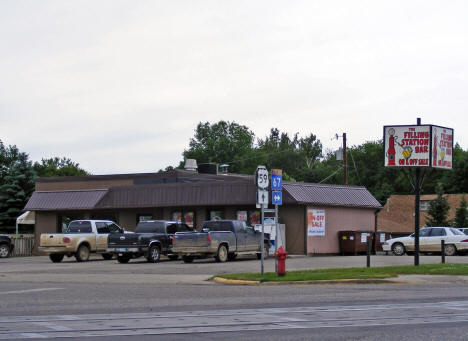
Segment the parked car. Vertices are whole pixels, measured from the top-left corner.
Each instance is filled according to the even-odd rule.
[[[459,230],[465,234],[466,235],[468,235],[468,227],[462,227],[457,229]]]
[[[135,233],[129,234],[110,234],[108,237],[108,253],[117,255],[117,258],[120,263],[128,263],[130,259],[143,256],[147,258],[148,262],[159,262],[161,254],[166,255],[171,259],[177,259],[178,255],[174,254],[172,250],[172,241],[171,237],[177,232],[191,232],[194,230],[187,225],[179,223],[175,221],[151,220],[153,221],[142,221],[137,224]]]
[[[184,262],[191,263],[196,258],[203,258],[209,256],[214,256],[215,260],[219,262],[223,262],[234,259],[240,254],[256,254],[259,259],[261,258],[261,233],[246,225],[245,221],[233,220],[215,220],[211,221],[205,221],[202,226],[202,232],[182,233],[177,233],[174,235],[173,248],[173,252],[182,256]],[[268,250],[270,246],[269,235],[265,233],[264,240],[264,257],[268,258]]]
[[[445,240],[445,254],[449,256],[455,255],[458,252],[464,252],[468,250],[468,236],[457,229],[452,227],[426,227],[419,230],[419,249],[421,253],[441,252],[441,241]],[[382,246],[384,251],[391,251],[396,255],[400,256],[406,253],[410,253],[414,252],[414,234],[404,237],[389,239]]]
[[[6,235],[0,235],[0,258],[8,258],[12,253],[14,249],[14,242],[12,238],[10,236]]]
[[[125,233],[124,229],[120,227],[112,221],[104,220],[76,220],[70,222],[65,233],[41,234],[39,250],[49,255],[52,262],[56,263],[62,261],[65,255],[69,257],[74,256],[78,262],[88,261],[91,252],[102,254],[103,259],[110,259],[114,256],[107,252],[107,238],[109,234],[118,233]]]

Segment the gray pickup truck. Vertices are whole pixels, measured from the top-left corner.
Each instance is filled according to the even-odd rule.
[[[214,256],[215,260],[219,262],[225,262],[228,260],[234,260],[238,255],[245,254],[256,254],[259,260],[261,257],[261,233],[256,231],[251,227],[246,225],[244,221],[232,220],[216,220],[212,221],[205,221],[202,226],[201,232],[177,232],[173,237],[172,246],[172,252],[181,256],[185,263],[189,263],[193,262],[194,258],[204,258],[208,256]],[[264,258],[268,257],[269,241],[269,236],[265,233],[264,240]]]

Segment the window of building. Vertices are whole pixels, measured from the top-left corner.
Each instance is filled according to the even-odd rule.
[[[420,201],[420,210],[422,211],[426,211],[428,210],[430,205],[430,201],[428,200],[423,200],[425,201]]]
[[[178,223],[182,223],[182,212],[180,211],[174,211],[172,215],[172,220],[178,222]]]
[[[224,213],[223,211],[215,210],[211,210],[209,216],[210,216],[210,220],[223,220],[224,218]]]
[[[153,220],[153,216],[150,214],[147,213],[143,214],[137,214],[137,223],[143,221],[148,221]]]
[[[194,216],[195,216],[193,211],[186,211],[188,212],[184,212],[183,218],[184,216],[184,220],[183,222],[188,226],[192,228],[194,227]]]

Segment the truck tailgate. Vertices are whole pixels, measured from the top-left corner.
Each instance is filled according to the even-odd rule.
[[[173,247],[207,247],[210,245],[210,241],[208,239],[208,233],[191,233],[177,232],[174,236]]]
[[[128,247],[134,247],[138,246],[138,245],[140,234],[134,233],[124,233],[122,234],[109,234],[108,239],[108,246],[109,248]]]
[[[40,239],[40,246],[44,247],[48,247],[65,246],[66,244],[63,240],[65,234],[41,234]]]

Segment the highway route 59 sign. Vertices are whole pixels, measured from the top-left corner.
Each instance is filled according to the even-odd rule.
[[[255,173],[255,182],[258,188],[264,190],[268,188],[269,184],[269,175],[268,171],[265,166],[258,166]]]

